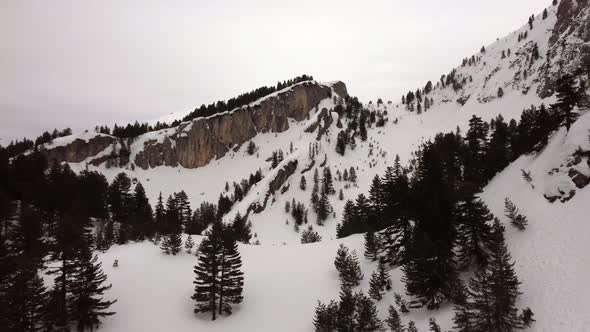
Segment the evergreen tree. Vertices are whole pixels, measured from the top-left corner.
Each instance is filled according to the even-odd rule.
[[[377,271],[373,271],[371,275],[370,281],[369,284],[370,288],[369,290],[369,294],[371,298],[377,301],[380,301],[383,297],[382,281],[381,280],[379,275]]]
[[[437,324],[436,319],[433,317],[432,316],[429,320],[429,330],[433,332],[442,332],[442,331],[441,327]]]
[[[231,228],[233,234],[236,240],[243,243],[248,244],[252,236],[251,231],[252,226],[251,222],[247,221],[246,217],[242,217],[239,211],[234,218]]]
[[[165,219],[166,213],[165,208],[163,202],[162,192],[160,192],[158,198],[157,203],[155,207],[154,219],[155,225],[157,232],[162,232],[164,229]]]
[[[48,294],[43,284],[43,280],[38,275],[37,265],[30,262],[22,261],[25,257],[21,256],[19,265],[12,275],[7,284],[5,297],[6,303],[4,303],[6,311],[5,321],[3,327],[8,331],[24,331],[29,332],[42,331],[44,327],[46,319],[46,307],[48,304]]]
[[[336,152],[341,155],[344,156],[346,148],[347,140],[347,135],[345,131],[340,131],[338,134],[336,144]]]
[[[388,327],[391,332],[402,332],[406,331],[401,321],[399,314],[393,305],[390,305],[388,311],[388,316],[386,320],[385,321]]]
[[[216,320],[217,314],[231,314],[231,305],[239,303],[243,300],[243,274],[241,271],[242,262],[238,249],[237,243],[231,234],[224,227],[220,222],[215,222],[206,237],[201,243],[199,251],[199,263],[194,267],[195,277],[195,291],[192,298],[196,302],[195,313],[206,312],[211,312],[212,320]]]
[[[466,136],[466,143],[467,143],[464,160],[464,180],[477,188],[483,185],[485,177],[484,173],[486,168],[485,165],[485,155],[487,143],[488,128],[481,118],[474,115],[469,122],[469,129]]]
[[[112,315],[116,313],[107,310],[117,300],[111,301],[103,299],[104,293],[113,286],[105,284],[107,277],[102,270],[98,257],[92,252],[92,236],[89,230],[85,230],[83,234],[75,262],[75,269],[72,275],[72,280],[70,310],[72,317],[77,323],[77,330],[81,332],[87,329],[93,330],[99,326],[100,322],[100,318]]]
[[[534,314],[530,308],[528,307],[525,309],[523,309],[521,314],[519,318],[520,318],[523,327],[530,327],[533,322],[535,322],[535,319],[533,319]]]
[[[340,292],[340,300],[338,306],[337,319],[337,331],[342,332],[356,332],[355,319],[354,315],[356,307],[356,297],[352,293],[351,289],[343,285]]]
[[[243,300],[243,290],[244,278],[242,270],[241,272],[242,262],[236,240],[231,236],[222,234],[222,245],[220,254],[219,297],[219,302],[218,309],[220,315],[224,314],[231,314],[231,304],[240,304]]]
[[[132,199],[132,224],[136,227],[132,230],[134,239],[143,239],[146,237],[151,237],[154,231],[153,222],[153,212],[145,191],[141,183],[137,183]]]
[[[317,232],[313,231],[313,229],[311,225],[310,225],[308,229],[302,232],[301,241],[302,244],[312,243],[319,242],[323,239],[322,238]]]
[[[407,332],[418,332],[417,328],[414,321],[409,321],[408,325]]]
[[[527,227],[528,222],[525,216],[519,213],[517,208],[513,202],[509,198],[505,197],[505,213],[506,217],[510,219],[511,224],[516,228],[522,231]]]
[[[306,180],[305,176],[302,175],[301,177],[300,184],[300,189],[304,191],[306,190]]]
[[[326,192],[327,191],[323,190],[322,189],[320,197],[317,203],[317,224],[321,226],[328,217],[331,212],[332,212],[332,208]]]
[[[379,251],[379,247],[378,240],[374,232],[370,231],[365,234],[365,250],[364,257],[373,261],[377,261]]]
[[[318,301],[318,304],[316,308],[313,322],[315,330],[315,332],[331,332],[336,331],[337,325],[338,304],[332,300],[328,305],[324,304]]]
[[[455,221],[457,225],[457,242],[458,246],[457,255],[457,262],[459,266],[466,269],[474,262],[479,267],[483,267],[487,264],[491,238],[491,228],[489,224],[494,218],[484,203],[479,199],[472,195],[457,204],[455,215]]]
[[[195,245],[191,235],[190,234],[185,242],[185,248],[187,253],[190,254],[191,254],[192,250],[194,246]]]
[[[322,190],[328,195],[336,194],[333,186],[333,181],[331,171],[329,167],[325,167],[323,171],[323,175],[321,185],[322,183]]]
[[[559,79],[556,83],[557,86],[556,91],[557,102],[551,106],[556,110],[565,124],[566,128],[568,131],[579,115],[573,111],[575,105],[579,102],[580,98],[579,94],[576,91],[574,85],[574,80],[572,76],[566,74]]]
[[[375,305],[372,300],[361,292],[361,293],[355,295],[356,299],[355,317],[355,321],[356,331],[364,331],[369,332],[378,331],[382,330],[383,326],[382,322],[379,320],[378,315],[377,309]]]
[[[181,251],[182,243],[181,233],[182,231],[180,216],[176,203],[176,201],[173,196],[169,196],[166,206],[166,212],[164,228],[164,237],[163,241],[161,245],[161,249],[167,254],[175,255]]]

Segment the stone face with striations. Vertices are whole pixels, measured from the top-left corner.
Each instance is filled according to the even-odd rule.
[[[299,121],[306,120],[310,110],[319,105],[320,101],[330,97],[333,91],[342,97],[348,96],[345,84],[341,81],[325,85],[314,82],[303,82],[265,97],[246,107],[204,118],[198,118],[188,122],[181,123],[178,127],[145,134],[146,135],[163,135],[156,139],[138,137],[129,141],[133,158],[132,162],[138,167],[145,169],[161,166],[182,166],[186,168],[195,168],[207,165],[211,160],[221,158],[230,150],[240,146],[260,133],[280,133],[289,129],[289,118]],[[61,162],[81,162],[95,156],[115,142],[117,138],[105,135],[98,135],[88,141],[76,140],[70,144],[46,150],[49,159]],[[97,157],[89,163],[98,164],[106,162],[106,157]],[[138,141],[144,143],[135,144],[131,141]]]
[[[200,118],[181,124],[170,138],[176,142],[175,147],[171,144],[146,142],[142,151],[136,155],[135,164],[144,169],[161,165],[175,166],[177,163],[186,168],[197,168],[208,164],[211,160],[223,157],[228,151],[250,140],[259,133],[273,132],[278,133],[286,131],[289,127],[289,118],[299,121],[306,119],[310,110],[318,105],[321,100],[328,98],[331,94],[331,87],[317,83],[307,82],[292,87],[283,92],[277,93],[265,98],[253,105],[227,113],[220,114],[205,118]],[[346,87],[343,82],[333,83],[334,91],[338,91],[343,97],[347,96]]]

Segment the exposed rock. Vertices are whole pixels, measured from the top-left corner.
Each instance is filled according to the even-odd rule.
[[[177,128],[163,129],[159,134],[166,136],[162,139],[147,139],[142,146],[132,145],[131,153],[135,155],[134,164],[143,169],[160,166],[175,166],[180,165],[186,168],[195,168],[205,166],[213,159],[219,159],[231,150],[235,150],[258,134],[270,132],[279,133],[289,129],[289,118],[301,121],[307,118],[310,110],[319,105],[320,101],[331,96],[332,90],[342,97],[348,97],[345,84],[341,82],[324,85],[313,82],[305,82],[293,86],[285,91],[268,96],[249,106],[205,118],[200,118],[180,124]],[[87,141],[79,139],[67,145],[46,149],[45,153],[50,161],[80,162],[96,155],[115,142],[116,138],[104,135],[99,135]],[[94,165],[99,165],[109,158],[99,157],[89,161]],[[153,132],[144,135],[154,135]]]
[[[275,177],[269,184],[269,191],[271,194],[277,191],[296,170],[298,163],[297,159],[290,161],[280,169]]]
[[[175,136],[176,145],[162,146],[163,144],[152,144],[144,146],[144,153],[138,153],[135,163],[140,167],[145,168],[160,164],[174,166],[176,162],[186,168],[196,168],[206,165],[213,159],[219,159],[232,149],[250,140],[259,133],[272,132],[281,133],[289,128],[288,117],[300,121],[305,120],[310,110],[318,105],[320,101],[328,97],[330,93],[330,87],[314,83],[304,83],[295,86],[285,92],[266,98],[254,106],[236,110],[230,114],[226,113],[206,118],[200,118],[180,125]],[[340,90],[346,91],[345,84],[336,84]],[[167,149],[175,150],[166,153]]]
[[[549,49],[539,77],[541,83],[538,89],[537,93],[543,98],[550,96],[554,93],[555,83],[563,73],[573,73],[580,67],[585,56],[590,55],[590,49],[587,44],[590,40],[590,0],[561,0],[556,14],[557,20],[549,40]],[[567,38],[570,36],[575,36],[572,38]]]
[[[83,161],[88,158],[96,155],[115,142],[116,138],[104,135],[98,135],[88,140],[76,139],[67,145],[51,148],[50,144],[40,151],[47,157],[47,159],[50,163],[59,162],[67,162],[78,163]]]
[[[590,177],[585,175],[581,173],[577,170],[573,168],[572,168],[568,170],[568,175],[576,186],[577,188],[581,189],[590,184]]]
[[[169,166],[178,166],[178,159],[176,151],[173,147],[172,141],[167,136],[161,144],[154,140],[145,141],[143,150],[138,152],[134,161],[135,165],[144,169],[148,169],[150,167],[155,167],[164,165]]]

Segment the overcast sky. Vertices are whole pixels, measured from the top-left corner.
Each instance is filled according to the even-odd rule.
[[[188,111],[201,104],[228,98],[263,85],[269,85],[305,73],[321,81],[343,80],[351,93],[366,101],[381,97],[385,100],[398,99],[401,94],[438,77],[460,63],[461,59],[526,23],[527,17],[542,10],[551,1],[529,0],[497,0],[493,1],[465,0],[380,1],[312,0],[283,1],[271,0],[206,1],[196,0],[102,0],[98,1],[62,0],[0,0],[0,138],[0,144],[6,145],[8,139],[36,136],[46,129],[70,127],[75,130],[101,124],[122,123],[135,120],[148,120],[171,112]]]

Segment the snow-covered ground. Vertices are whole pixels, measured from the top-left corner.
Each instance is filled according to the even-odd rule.
[[[308,145],[316,142],[317,133],[305,133],[304,129],[314,121],[317,110],[313,109],[309,120],[300,122],[290,120],[290,129],[282,133],[259,134],[253,139],[259,151],[251,156],[246,153],[247,144],[204,167],[193,169],[162,167],[146,170],[123,170],[141,181],[153,203],[161,190],[164,196],[182,190],[186,191],[194,209],[203,201],[216,202],[227,181],[238,182],[260,168],[266,177],[251,190],[241,203],[235,205],[227,218],[238,212],[244,213],[250,203],[263,200],[268,184],[274,173],[290,160],[298,159],[297,171],[284,183],[291,188],[283,194],[277,193],[269,199],[266,209],[259,214],[250,214],[253,230],[262,245],[240,245],[245,275],[245,302],[235,308],[233,315],[211,322],[208,317],[193,314],[192,289],[194,256],[184,253],[176,257],[162,255],[158,247],[148,242],[114,247],[99,256],[114,288],[108,294],[119,299],[113,308],[118,314],[104,320],[102,331],[196,331],[312,331],[313,313],[317,300],[325,301],[338,298],[339,287],[333,262],[338,245],[342,242],[363,256],[363,240],[361,234],[340,240],[335,239],[335,226],[340,220],[344,203],[335,195],[329,197],[335,212],[322,227],[315,225],[315,215],[310,210],[309,221],[324,239],[318,244],[299,245],[300,234],[294,231],[292,217],[284,212],[285,202],[295,200],[309,205],[314,169],[306,171],[307,191],[299,189],[300,173],[308,164]],[[590,201],[590,186],[578,191],[570,201],[549,203],[542,195],[556,187],[556,181],[568,181],[548,174],[553,168],[559,167],[578,145],[589,149],[590,113],[585,113],[568,134],[563,129],[554,134],[545,150],[535,156],[522,156],[496,176],[480,195],[494,214],[504,222],[504,198],[508,196],[529,219],[527,231],[519,232],[507,224],[507,242],[516,264],[517,273],[522,283],[519,307],[531,306],[537,320],[531,331],[590,331],[590,317],[585,302],[590,296],[590,259],[586,254],[590,224],[585,212]],[[475,66],[457,67],[458,77],[472,78],[458,94],[450,88],[436,88],[427,96],[433,98],[434,106],[420,115],[407,111],[401,103],[371,104],[369,108],[388,112],[389,123],[383,128],[370,128],[367,142],[357,141],[357,147],[341,156],[335,152],[336,137],[339,131],[334,122],[329,131],[319,142],[320,151],[314,168],[318,169],[325,155],[333,175],[351,166],[357,169],[358,183],[345,190],[345,181],[334,181],[336,192],[343,188],[345,199],[354,199],[360,193],[366,193],[375,174],[382,175],[398,153],[404,165],[419,145],[439,132],[455,131],[457,127],[466,133],[469,118],[475,114],[488,121],[501,113],[506,121],[519,118],[523,109],[535,105],[554,103],[554,98],[541,99],[536,93],[540,60],[529,66],[525,59],[533,42],[537,42],[542,58],[546,52],[551,29],[555,23],[555,7],[550,7],[547,20],[537,16],[534,30],[529,30],[528,25],[486,47],[486,52]],[[404,323],[414,319],[420,331],[428,331],[427,318],[434,316],[445,331],[451,329],[452,308],[447,306],[438,311],[416,310],[402,317]],[[393,303],[393,292],[404,293],[400,269],[390,271],[394,288],[378,305],[381,317],[386,316],[388,304]],[[265,161],[277,148],[285,151],[285,160],[276,170],[270,170],[270,163]],[[368,290],[368,278],[377,265],[362,259],[361,264],[365,278],[360,288]],[[101,171],[111,180],[122,169],[90,166]],[[535,189],[521,178],[521,169],[530,169]],[[319,108],[334,108],[333,100],[322,101]],[[528,30],[528,38],[518,43],[517,35]],[[471,96],[464,106],[456,102],[457,98]],[[511,56],[501,60],[501,51],[511,49]],[[505,91],[502,98],[495,98],[499,86]],[[84,163],[71,165],[77,171],[85,167]],[[118,268],[111,267],[114,258],[121,262]],[[526,80],[520,72],[524,67],[529,71]],[[294,151],[288,152],[292,142]]]

